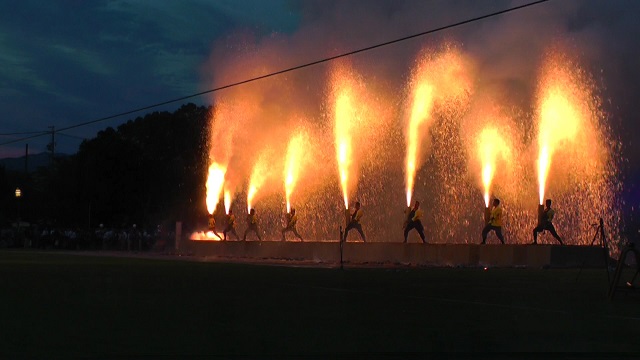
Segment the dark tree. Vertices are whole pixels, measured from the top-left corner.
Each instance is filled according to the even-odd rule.
[[[120,227],[133,225],[153,227],[159,224],[168,225],[179,219],[191,225],[201,220],[205,211],[205,187],[208,149],[206,135],[211,108],[187,103],[174,112],[154,112],[127,122],[114,129],[110,127],[98,133],[96,137],[82,143],[77,154],[61,159],[57,159],[52,167],[42,168],[31,176],[29,207],[31,221],[64,226],[95,227],[102,222],[106,226]],[[0,172],[0,182],[4,180],[5,186],[13,186],[4,177],[4,172]]]

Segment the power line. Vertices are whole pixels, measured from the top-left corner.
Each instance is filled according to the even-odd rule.
[[[4,133],[0,133],[0,136],[9,136],[20,135],[39,134],[44,134],[48,132],[42,131],[29,131],[27,132],[22,132]]]
[[[55,134],[60,135],[76,139],[82,140],[86,140],[86,138],[78,136],[68,134],[59,132],[59,130],[55,132],[57,133]]]
[[[422,32],[396,39],[352,51],[333,56],[274,72],[214,88],[193,94],[165,101],[135,109],[100,118],[57,129],[62,131],[84,126],[108,120],[173,103],[201,96],[210,93],[256,81],[293,71],[331,61],[386,46],[430,34],[453,28],[500,15],[519,10],[543,3],[550,0],[539,0],[533,2],[480,16]],[[45,133],[24,138],[1,143],[0,146],[18,142],[45,135],[49,133]]]
[[[0,146],[20,142],[31,139],[40,137],[46,135],[47,135],[51,132],[41,132],[36,135],[20,138],[5,142],[0,144]]]

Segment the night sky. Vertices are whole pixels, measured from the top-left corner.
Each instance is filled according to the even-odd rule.
[[[472,0],[414,1],[382,0],[342,1],[319,0],[303,1],[270,0],[100,1],[3,1],[0,6],[0,133],[47,131],[49,126],[61,128],[203,91],[230,81],[244,80],[243,75],[224,76],[225,64],[252,50],[257,58],[276,47],[282,68],[292,66],[387,41],[521,4],[528,1],[476,1]],[[497,81],[516,83],[532,77],[536,62],[551,42],[560,41],[578,55],[584,68],[591,73],[599,87],[604,106],[615,133],[623,143],[623,156],[632,164],[640,160],[640,147],[635,139],[639,129],[636,107],[640,76],[637,60],[640,54],[640,24],[637,20],[640,1],[576,1],[552,0],[544,4],[363,54],[357,56],[381,67],[384,76],[406,77],[407,66],[422,44],[446,40],[458,42],[479,62],[483,84]],[[140,116],[145,112],[66,131],[56,138],[59,153],[75,153],[82,138],[91,138],[100,130]],[[0,146],[0,157],[21,156],[25,142]],[[32,153],[44,151],[49,137],[27,140]],[[213,94],[188,100],[200,104],[212,104]],[[182,104],[176,103],[157,109],[173,111]],[[3,135],[0,141],[4,142],[21,137]]]
[[[0,133],[46,131],[49,126],[60,128],[198,92],[206,87],[202,82],[201,69],[216,41],[239,29],[251,31],[260,37],[275,32],[291,32],[298,26],[299,16],[283,1],[203,1],[1,1],[0,6],[0,110],[1,116]],[[114,126],[144,113],[80,128],[65,133],[82,138],[95,136],[96,132],[109,126]],[[76,152],[81,139],[58,136],[57,143],[60,152],[71,153]],[[0,156],[14,155],[18,147],[23,153],[24,143],[0,147]],[[33,152],[43,151],[48,138],[28,141]],[[176,110],[181,102],[159,109]],[[210,99],[200,98],[192,101],[201,104],[208,103]],[[3,143],[15,137],[2,137]]]

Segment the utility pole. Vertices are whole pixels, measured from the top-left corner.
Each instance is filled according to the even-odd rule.
[[[28,142],[25,147],[25,175],[29,174],[28,173],[28,161],[29,149]]]
[[[51,164],[52,166],[54,162],[55,150],[55,127],[53,126],[48,127],[51,129],[51,143],[46,147],[50,150],[51,154]]]

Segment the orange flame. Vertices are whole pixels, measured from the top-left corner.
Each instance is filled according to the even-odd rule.
[[[511,154],[510,148],[506,141],[500,136],[496,128],[488,126],[483,129],[480,134],[478,140],[478,145],[479,153],[482,165],[482,180],[484,188],[484,195],[485,205],[489,207],[489,196],[490,188],[496,171],[498,158],[499,154],[505,161],[509,158]]]
[[[206,186],[207,191],[206,194],[206,199],[207,209],[209,214],[213,214],[218,204],[223,187],[226,170],[226,166],[222,166],[222,165],[214,162],[209,166],[208,175]]]
[[[385,99],[375,95],[375,86],[366,83],[362,77],[350,67],[349,63],[339,63],[332,69],[331,78],[331,91],[329,103],[333,106],[333,118],[334,142],[342,192],[345,208],[349,208],[349,193],[357,184],[359,165],[363,162],[373,158],[377,151],[376,146],[385,130],[385,122],[389,115]]]
[[[352,123],[353,119],[356,115],[350,88],[342,87],[335,103],[335,123],[334,132],[341,186],[343,194],[345,208],[348,208],[348,189],[349,173],[352,163]]]
[[[537,162],[538,166],[538,173],[539,195],[539,204],[542,205],[544,201],[545,195],[545,191],[546,181],[548,174],[550,166],[550,160],[549,148],[547,145],[543,145],[540,149],[539,157]]]
[[[247,196],[247,200],[248,212],[253,208],[253,204],[255,196],[264,184],[268,177],[270,176],[271,168],[273,165],[270,160],[270,152],[268,151],[262,153],[258,158],[254,166],[251,174]]]
[[[539,152],[538,163],[539,199],[541,206],[544,202],[546,186],[553,155],[558,150],[568,142],[573,142],[589,114],[584,112],[589,109],[581,109],[582,99],[585,95],[573,76],[570,69],[557,63],[555,59],[547,67],[541,83],[538,110],[539,131],[538,140]]]
[[[214,231],[207,231],[205,232],[201,231],[199,232],[195,232],[190,235],[190,240],[199,241],[222,241],[212,232]]]
[[[305,144],[307,144],[309,140],[308,136],[306,132],[300,131],[290,139],[287,150],[285,170],[284,174],[285,184],[285,192],[287,213],[290,213],[291,205],[291,195],[298,180],[301,169]]]
[[[434,113],[436,105],[446,108],[450,100],[459,98],[468,93],[471,86],[471,81],[465,61],[461,53],[454,48],[448,47],[434,56],[432,52],[425,52],[418,61],[411,80],[412,105],[406,131],[407,140],[406,159],[405,163],[406,169],[406,194],[407,206],[411,206],[411,201],[414,189],[416,173],[421,163],[422,141],[434,121]]]
[[[231,194],[229,190],[225,189],[224,194],[224,199],[225,213],[228,214],[229,214],[230,207],[231,205]]]
[[[256,185],[252,184],[253,185],[250,185],[247,196],[247,210],[249,213],[252,207],[253,199],[258,189]]]
[[[407,206],[411,206],[411,201],[414,185],[420,138],[419,137],[419,131],[421,127],[426,121],[431,119],[431,114],[433,107],[434,98],[433,93],[434,90],[432,85],[427,83],[422,83],[416,90],[413,99],[413,106],[409,123],[406,159],[406,194]]]

